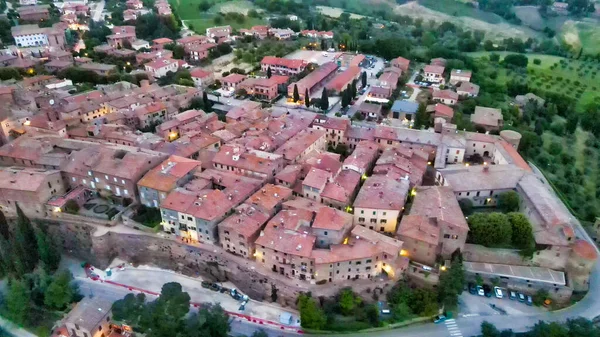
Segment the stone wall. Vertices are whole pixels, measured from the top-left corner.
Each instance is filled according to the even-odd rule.
[[[532,259],[525,259],[519,254],[519,250],[509,249],[487,248],[480,245],[466,244],[463,253],[464,261],[517,265],[543,267],[562,271],[565,269],[570,252],[559,252],[548,249],[535,252]]]
[[[315,297],[322,296],[334,296],[342,287],[349,286],[367,299],[371,298],[375,289],[379,289],[378,294],[385,293],[396,282],[377,278],[358,280],[352,280],[342,283],[329,283],[320,285],[289,279],[262,268],[251,261],[225,252],[219,247],[209,245],[191,246],[169,238],[164,238],[140,231],[139,234],[117,233],[96,224],[82,224],[61,219],[52,221],[44,220],[40,221],[48,226],[49,232],[62,247],[64,253],[86,261],[99,268],[106,268],[116,256],[135,265],[143,264],[171,270],[193,277],[199,276],[206,280],[217,281],[230,281],[244,293],[256,300],[271,302],[272,288],[276,289],[278,304],[295,308],[296,297],[302,292],[311,291]],[[95,236],[99,232],[104,234]]]

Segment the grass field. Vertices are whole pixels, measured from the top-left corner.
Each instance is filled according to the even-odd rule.
[[[460,1],[454,0],[418,0],[419,4],[431,9],[455,16],[460,17],[469,17],[484,21],[489,23],[496,24],[503,22],[503,19],[499,16],[493,13],[485,12],[477,9],[470,5]]]
[[[575,60],[555,56],[536,54],[527,54],[529,61],[527,72],[526,74],[514,72],[498,66],[498,81],[507,81],[514,80],[521,81],[526,81],[530,87],[552,92],[556,92],[565,94],[576,99],[577,103],[577,110],[581,111],[590,103],[595,101],[600,103],[600,63],[596,62]],[[477,52],[468,54],[474,57],[488,56],[490,52]],[[541,61],[540,65],[533,64],[536,59]],[[499,52],[501,58],[508,53]]]
[[[600,53],[600,24],[592,22],[577,22],[569,20],[565,22],[560,31],[560,39],[567,45],[571,47],[574,51],[578,52],[581,47],[584,47],[583,54],[592,54],[594,55]]]
[[[199,34],[206,34],[206,29],[217,25],[213,20],[220,12],[224,13],[235,12],[242,14],[247,15],[248,11],[255,8],[250,1],[242,0],[235,1],[217,0],[205,0],[212,4],[211,8],[205,12],[201,12],[198,6],[204,0],[171,0],[170,2],[186,25]],[[255,25],[265,24],[265,20],[260,18],[251,18],[246,16],[243,22],[226,18],[218,25],[231,25],[234,29],[249,28]]]
[[[394,13],[409,16],[416,18],[421,18],[426,22],[432,20],[435,22],[442,22],[447,21],[469,30],[482,30],[486,35],[486,39],[495,40],[510,38],[520,38],[524,40],[531,38],[539,38],[541,34],[528,27],[513,25],[501,19],[497,21],[498,17],[494,14],[478,11],[474,12],[465,5],[454,0],[440,0],[439,4],[431,0],[422,0],[418,2],[414,1],[399,5],[394,5]],[[457,13],[458,16],[452,15],[455,14],[444,6],[441,6],[447,2],[460,9]],[[421,1],[440,9],[439,11],[420,4]],[[491,23],[490,21],[496,22],[498,23]]]

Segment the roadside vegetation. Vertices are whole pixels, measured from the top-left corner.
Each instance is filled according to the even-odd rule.
[[[58,246],[49,235],[45,226],[39,224],[34,226],[17,205],[18,220],[13,229],[8,224],[3,214],[0,212],[0,276],[6,280],[6,289],[0,301],[0,315],[14,323],[31,331],[41,337],[49,336],[55,321],[59,319],[70,310],[72,303],[79,301],[81,297],[77,289],[71,282],[73,278],[69,271],[58,271],[61,256]]]
[[[190,313],[190,297],[188,293],[183,291],[179,283],[172,282],[163,284],[159,298],[149,302],[143,293],[135,295],[132,293],[128,294],[122,299],[115,302],[112,308],[114,321],[124,323],[132,327],[134,331],[141,333],[149,337],[177,336],[186,337],[227,337],[230,331],[229,316],[219,305],[203,304],[198,311]]]
[[[481,324],[481,337],[514,337],[518,336],[529,337],[555,337],[596,336],[600,334],[600,328],[591,321],[584,318],[578,318],[574,319],[569,319],[564,323],[558,323],[556,322],[548,323],[541,321],[536,323],[529,331],[522,333],[516,333],[510,330],[499,331],[494,325],[486,321]]]
[[[441,307],[447,312],[451,312],[456,309],[459,295],[463,290],[465,283],[464,269],[460,252],[456,252],[453,256],[451,266],[440,275],[440,281],[436,289],[431,289],[412,286],[407,279],[400,279],[384,297],[381,288],[369,289],[365,293],[357,294],[350,288],[342,288],[335,297],[327,298],[323,297],[313,298],[311,292],[299,295],[297,304],[301,317],[302,327],[313,331],[355,331],[378,327],[383,327],[420,318],[428,318],[438,314]],[[385,298],[389,307],[390,314],[382,314],[380,303]]]

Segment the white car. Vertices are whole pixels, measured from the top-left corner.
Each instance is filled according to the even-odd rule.
[[[496,298],[502,299],[503,298],[503,294],[502,289],[496,286],[495,288],[494,286],[494,291]]]

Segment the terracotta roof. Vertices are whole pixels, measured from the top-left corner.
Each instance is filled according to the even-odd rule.
[[[491,126],[498,127],[499,125],[499,121],[503,121],[503,116],[500,109],[477,106],[476,107],[474,112],[471,116],[471,122],[475,124],[487,126]]]
[[[346,134],[346,138],[351,139],[368,140],[372,141],[374,139],[375,131],[376,133],[375,128],[368,128],[357,126],[350,126],[347,131]]]
[[[320,195],[322,198],[326,198],[330,199],[347,204],[350,203],[352,195],[359,185],[360,184],[361,174],[355,171],[349,170],[343,170],[333,181],[326,184],[325,188]]]
[[[290,86],[297,85],[301,94],[304,94],[304,89],[308,88],[310,90],[318,83],[322,81],[328,76],[334,72],[338,67],[336,63],[332,62],[328,62],[321,65],[320,67],[313,71],[302,79],[294,83],[291,83]]]
[[[221,79],[222,82],[233,83],[237,83],[242,81],[247,77],[244,75],[239,74],[233,73],[235,74],[231,74]]]
[[[572,246],[573,252],[579,256],[585,259],[590,260],[596,260],[598,256],[598,254],[597,250],[594,246],[594,245],[585,240],[581,239],[579,239],[575,241],[575,242]]]
[[[457,166],[438,170],[442,175],[447,183],[451,186],[455,192],[482,191],[509,189],[514,189],[527,172],[513,165],[481,165],[465,167],[461,165]]]
[[[458,93],[448,89],[444,90],[434,90],[433,93],[433,99],[447,99],[458,100]]]
[[[271,212],[280,204],[284,201],[288,199],[292,196],[292,190],[288,188],[281,185],[266,184],[262,188],[247,199],[246,203],[253,205],[266,212]]]
[[[211,73],[207,71],[203,70],[199,68],[196,68],[190,71],[191,78],[205,78],[211,75]]]
[[[285,182],[290,183],[292,186],[297,181],[301,173],[302,169],[302,165],[286,165],[281,171],[277,173],[275,177],[276,181],[281,180]]]
[[[370,141],[360,141],[357,145],[353,152],[344,160],[343,165],[344,169],[357,169],[360,174],[364,173],[368,170],[369,166],[373,164],[378,154],[379,149],[378,145],[374,142]]]
[[[302,184],[303,185],[322,190],[327,182],[332,176],[331,172],[326,171],[318,169],[312,169],[307,175]]]
[[[327,83],[326,88],[328,89],[332,89],[339,92],[345,90],[347,85],[355,79],[361,72],[361,67],[349,67],[344,71],[336,75],[331,81]]]
[[[228,217],[218,224],[219,230],[228,230],[243,236],[246,239],[258,233],[269,218],[269,214],[265,213],[253,206],[246,204],[242,204],[236,208],[234,214]]]
[[[437,116],[442,116],[450,118],[453,118],[454,112],[454,110],[450,107],[446,105],[440,103],[436,103],[434,109],[436,117]]]
[[[261,64],[269,65],[274,66],[285,67],[289,69],[297,69],[305,66],[306,65],[306,61],[305,60],[295,59],[290,59],[282,58],[271,56],[266,56],[261,60]]]
[[[395,179],[382,175],[374,175],[366,179],[353,204],[355,208],[387,209],[394,210],[401,210],[405,203],[408,193],[410,184],[408,180],[402,179]]]
[[[281,228],[273,228],[268,226],[261,234],[254,244],[291,255],[309,258],[311,254],[316,238],[315,236]]]
[[[286,142],[280,147],[274,153],[283,155],[285,159],[290,160],[294,160],[298,157],[310,146],[319,140],[320,138],[325,136],[326,132],[325,130],[316,130],[311,129],[307,130],[304,130],[300,132]]]
[[[434,65],[426,65],[424,68],[424,72],[426,73],[443,74],[445,68],[444,66]]]
[[[138,186],[142,186],[164,192],[170,191],[176,187],[179,180],[200,166],[202,164],[198,161],[177,156],[170,156],[170,157],[144,175],[138,182]]]
[[[410,215],[419,215],[428,218],[436,218],[438,223],[446,222],[453,226],[459,227],[468,230],[469,228],[458,202],[451,187],[447,186],[422,186],[416,188],[416,195],[413,200],[413,203],[410,210]]]
[[[313,122],[313,126],[320,126],[327,129],[341,130],[345,132],[351,124],[349,119],[345,118],[332,117],[328,117],[323,115],[324,116],[318,116]]]
[[[173,42],[173,40],[168,38],[158,38],[153,40],[152,39],[153,44],[168,44]]]
[[[399,228],[396,235],[401,238],[405,237],[428,243],[435,246],[439,245],[440,235],[440,229],[434,219],[423,216],[410,214],[412,215],[404,215],[401,221]]]
[[[320,209],[327,206],[313,200],[301,197],[296,197],[295,199],[289,200],[283,203],[284,210],[304,210],[313,212],[317,212]]]

